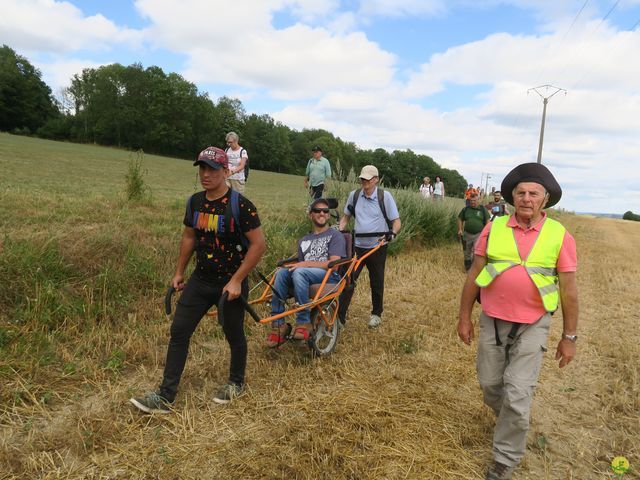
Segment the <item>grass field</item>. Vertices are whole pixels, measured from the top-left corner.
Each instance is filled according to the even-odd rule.
[[[174,268],[186,196],[195,189],[195,169],[190,162],[145,155],[146,181],[152,192],[144,202],[126,203],[124,189],[129,153],[114,149],[53,142],[0,134],[0,478],[66,478],[399,479],[480,479],[491,450],[492,416],[483,405],[475,373],[475,347],[463,347],[455,334],[458,300],[464,278],[461,249],[458,244],[442,242],[428,247],[410,240],[388,263],[384,324],[376,331],[367,330],[368,296],[366,281],[360,281],[345,331],[332,357],[312,360],[307,352],[288,345],[278,353],[263,348],[264,329],[248,322],[249,352],[246,396],[223,408],[210,400],[228,373],[228,347],[215,321],[205,319],[194,336],[174,415],[145,417],[128,404],[129,396],[154,388],[161,377],[169,325],[161,307],[162,295]],[[640,264],[635,257],[639,223],[560,214],[560,219],[575,236],[579,251],[580,336],[577,360],[561,371],[552,357],[561,331],[561,315],[555,317],[533,411],[527,455],[514,479],[582,480],[615,478],[609,466],[614,456],[625,455],[633,469],[622,478],[640,478],[640,401],[638,308]],[[265,265],[291,251],[305,225],[302,213],[307,200],[300,177],[252,171],[247,193],[260,210],[271,251]]]

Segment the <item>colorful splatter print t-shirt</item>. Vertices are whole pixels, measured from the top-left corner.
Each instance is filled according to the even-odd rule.
[[[196,245],[195,249],[197,262],[194,273],[199,278],[205,281],[218,284],[226,284],[239,267],[244,258],[245,253],[242,248],[238,231],[247,232],[260,226],[260,221],[255,206],[243,196],[239,194],[239,227],[232,217],[229,221],[231,233],[227,234],[226,230],[225,213],[230,200],[230,189],[226,194],[216,200],[208,200],[204,191],[195,194],[191,202],[191,209],[188,204],[183,222],[185,226],[194,228],[195,232]]]

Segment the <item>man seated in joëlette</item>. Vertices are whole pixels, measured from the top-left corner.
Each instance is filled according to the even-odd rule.
[[[346,242],[344,236],[338,231],[329,227],[330,209],[327,200],[321,198],[313,201],[309,208],[309,218],[312,223],[312,232],[301,238],[298,243],[298,262],[286,266],[277,272],[273,287],[274,293],[272,300],[272,316],[284,312],[284,304],[283,300],[287,298],[289,290],[293,286],[295,301],[302,306],[310,301],[309,292],[310,285],[322,283],[330,262],[346,257]],[[281,318],[272,322],[272,330],[267,336],[267,346],[274,348],[284,343],[291,327]],[[297,340],[308,340],[311,331],[310,314],[310,309],[304,309],[296,313],[296,326],[293,333],[293,338]],[[330,275],[327,283],[338,283],[340,279],[338,273],[334,271]]]

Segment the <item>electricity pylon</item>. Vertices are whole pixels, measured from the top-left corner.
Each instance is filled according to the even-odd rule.
[[[541,163],[545,123],[546,113],[547,104],[549,99],[559,92],[563,91],[566,96],[567,91],[564,89],[550,85],[543,85],[541,86],[532,88],[527,91],[527,95],[532,90],[536,92],[543,100],[543,110],[541,126],[539,144],[537,160],[537,163]],[[549,89],[554,89],[553,93],[549,95],[544,95],[538,90],[545,89],[545,93],[548,93]]]

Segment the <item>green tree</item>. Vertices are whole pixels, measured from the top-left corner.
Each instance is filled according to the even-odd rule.
[[[243,130],[246,113],[240,100],[230,98],[223,96],[218,99],[213,112],[212,136],[211,145],[222,145],[226,146],[225,140],[226,134],[232,131],[237,133],[240,137],[240,143],[244,146]]]
[[[623,219],[626,220],[636,221],[640,221],[640,215],[636,214],[635,215],[632,211],[628,211],[623,214]]]
[[[41,72],[37,69],[25,58],[19,55],[7,45],[3,45],[0,49],[0,130],[7,131],[18,129],[28,129],[31,133],[35,131],[49,120],[60,115],[50,89],[41,79]]]

